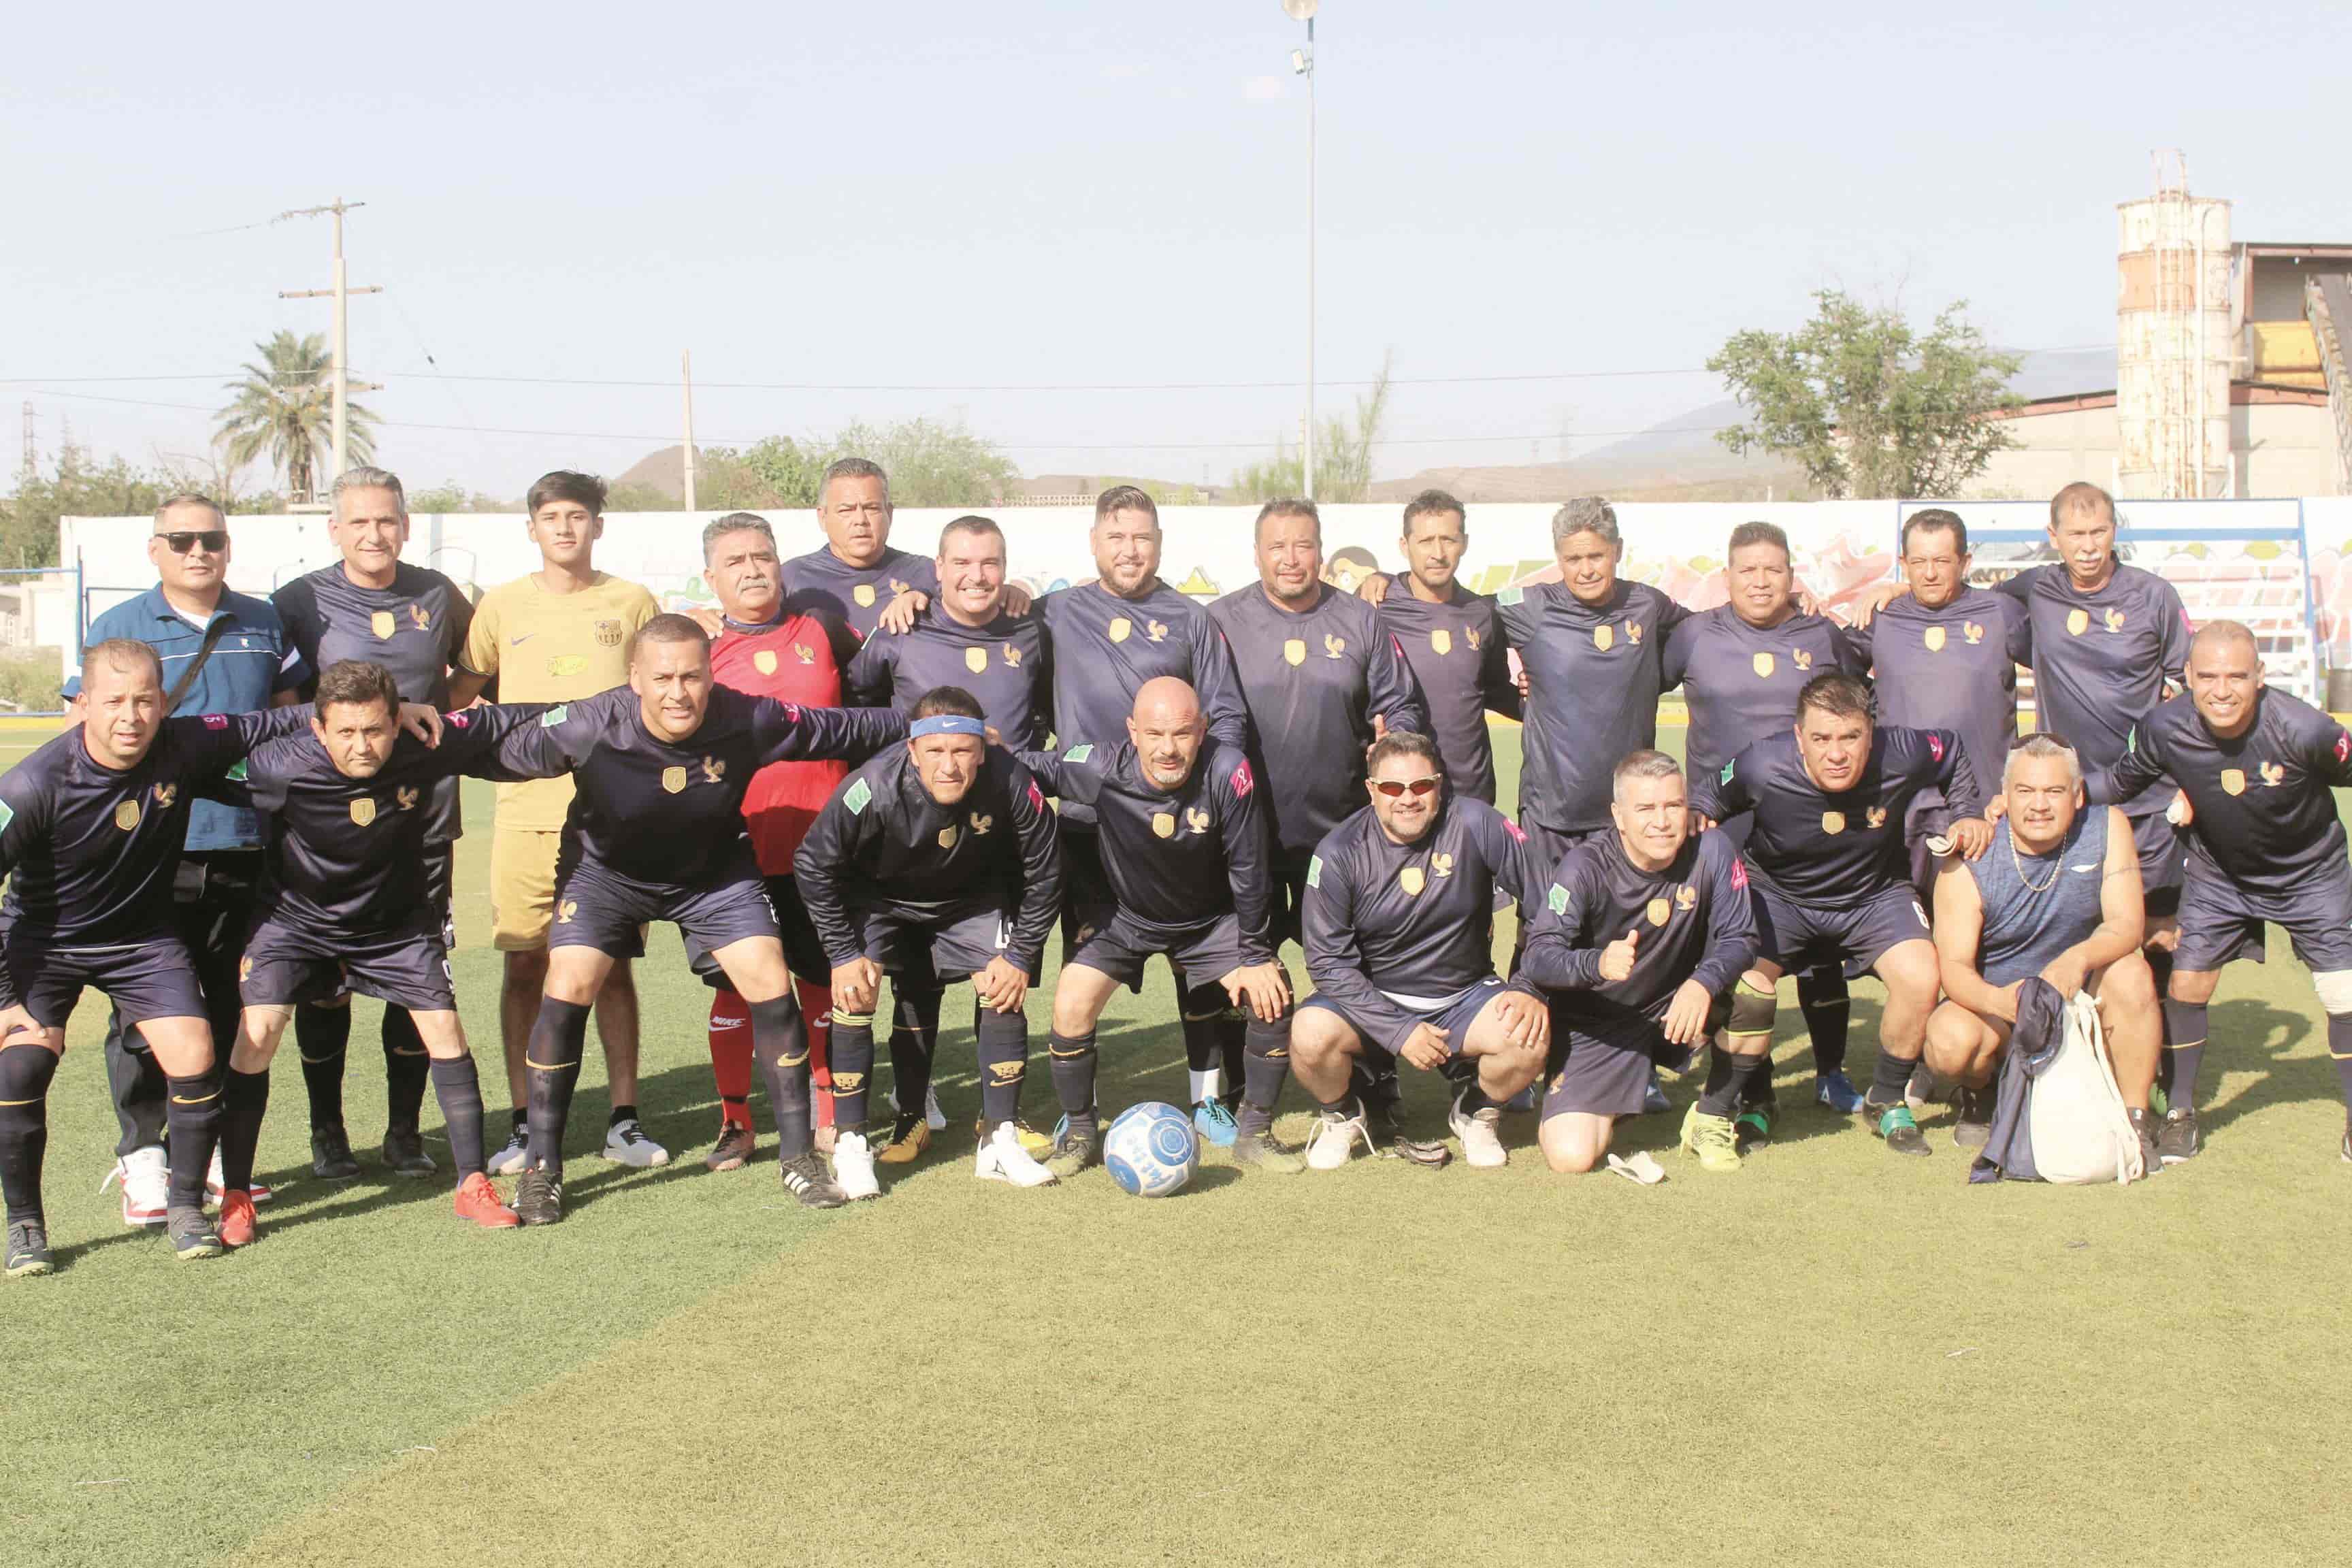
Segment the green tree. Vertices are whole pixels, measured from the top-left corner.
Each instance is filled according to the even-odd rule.
[[[59,453],[52,474],[22,479],[15,495],[0,502],[0,568],[47,567],[58,564],[58,521],[65,516],[134,516],[152,512],[162,500],[184,487],[168,476],[133,468],[118,455],[97,462],[79,448],[68,446]]]
[[[858,455],[880,464],[887,474],[894,505],[925,507],[999,505],[1013,494],[1020,470],[1002,449],[960,423],[948,424],[918,417],[881,428],[856,422],[837,433],[814,465],[820,475],[824,465],[841,456]],[[815,498],[813,482],[806,503],[813,506]]]
[[[1794,333],[1748,331],[1733,335],[1706,364],[1723,376],[1751,416],[1746,423],[1717,432],[1717,439],[1737,454],[1757,449],[1798,459],[1817,492],[1828,499],[1934,498],[1953,495],[1987,468],[1993,454],[2016,445],[2004,423],[1985,416],[2022,405],[2006,387],[2022,360],[1990,348],[1964,315],[1965,300],[1948,306],[1924,337],[1916,334],[1895,309],[1869,309],[1837,290],[1821,290],[1815,317]]]
[[[1319,502],[1363,501],[1369,495],[1373,448],[1380,444],[1389,405],[1392,363],[1385,357],[1380,374],[1368,393],[1359,397],[1352,417],[1338,415],[1323,421],[1317,446],[1315,499]],[[1271,459],[1235,471],[1231,500],[1237,501],[1261,501],[1303,495],[1304,457],[1279,441]]]
[[[452,479],[437,487],[407,492],[406,506],[413,515],[519,512],[523,509],[520,500],[508,500],[479,492],[470,492]]]
[[[244,380],[225,384],[236,396],[215,416],[231,468],[240,468],[267,452],[274,471],[284,474],[289,493],[307,500],[320,493],[319,478],[331,458],[332,415],[331,359],[320,333],[300,337],[281,330],[268,342],[257,344],[262,360],[244,365]],[[347,408],[350,458],[362,463],[373,458],[372,431],[376,416],[355,402]]]

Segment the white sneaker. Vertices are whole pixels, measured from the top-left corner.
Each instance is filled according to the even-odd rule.
[[[102,1194],[111,1184],[121,1183],[122,1224],[133,1227],[157,1226],[164,1224],[168,1205],[168,1164],[164,1150],[159,1146],[146,1146],[118,1159],[99,1189]]]
[[[1047,1167],[1034,1159],[1022,1143],[1017,1128],[1009,1122],[1001,1124],[990,1137],[982,1142],[976,1154],[974,1173],[976,1179],[1000,1181],[1024,1188],[1056,1184],[1056,1178]]]
[[[638,1121],[632,1118],[609,1126],[603,1152],[606,1159],[638,1168],[665,1166],[670,1160],[669,1151],[645,1134]]]
[[[832,1154],[834,1181],[851,1199],[873,1199],[881,1195],[868,1142],[861,1132],[845,1131],[838,1133]]]
[[[221,1154],[216,1145],[208,1167],[205,1181],[206,1201],[216,1206],[222,1200],[225,1189]],[[247,1191],[248,1198],[257,1205],[268,1202],[274,1197],[274,1192],[266,1184],[251,1179]]]
[[[1357,1142],[1360,1140],[1367,1152],[1374,1151],[1361,1101],[1352,1102],[1349,1113],[1336,1114],[1328,1110],[1319,1113],[1307,1145],[1306,1159],[1308,1168],[1324,1171],[1339,1169],[1352,1158]]]
[[[933,1132],[943,1131],[947,1126],[947,1121],[937,1101],[935,1087],[926,1086],[924,1114],[927,1124]],[[902,1110],[894,1089],[885,1092],[884,1099],[894,1115],[900,1113]]]
[[[1465,1160],[1475,1168],[1496,1168],[1507,1164],[1507,1157],[1497,1132],[1499,1111],[1490,1107],[1474,1113],[1465,1113],[1462,1107],[1462,1097],[1457,1097],[1449,1111],[1449,1125],[1462,1142]]]
[[[486,1162],[486,1171],[493,1176],[511,1176],[520,1174],[528,1162],[529,1137],[527,1124],[513,1124],[508,1142],[488,1156]]]

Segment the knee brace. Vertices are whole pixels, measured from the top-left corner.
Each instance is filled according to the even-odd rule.
[[[2325,1012],[2329,1015],[2352,1014],[2352,970],[2315,972],[2312,976],[2315,992]]]
[[[1759,989],[1744,975],[1736,985],[1726,1026],[1726,1032],[1734,1038],[1761,1037],[1769,1040],[1773,1030],[1777,1009],[1777,989]]]

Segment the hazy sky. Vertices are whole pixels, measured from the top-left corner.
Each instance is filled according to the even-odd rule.
[[[705,445],[923,414],[963,416],[1031,473],[1116,470],[1219,480],[1297,426],[1297,385],[1106,390],[1101,384],[1297,383],[1304,377],[1306,90],[1287,64],[1303,31],[1271,0],[1116,4],[697,5],[635,6],[13,6],[0,38],[0,384],[13,472],[17,405],[34,401],[46,459],[67,416],[82,443],[133,458],[201,450],[226,378],[275,329],[325,330],[329,306],[275,295],[327,283],[325,220],[265,221],[282,209],[349,197],[352,279],[391,290],[352,304],[355,368],[380,382],[381,458],[419,486],[448,479],[509,496],[554,465],[615,472],[677,434],[678,351],[693,349]],[[1318,19],[1320,380],[1360,382],[1391,350],[1402,379],[1693,370],[1734,330],[1792,325],[1824,284],[1932,311],[1963,295],[1998,342],[2030,349],[2113,342],[2115,204],[2149,189],[2151,148],[2184,147],[2197,190],[2234,199],[2237,239],[2352,239],[2333,71],[2352,38],[2344,5],[2276,5],[2241,23],[2215,5],[1900,6],[1582,5],[1328,0]],[[1376,471],[1557,458],[1719,396],[1710,377],[1683,374],[1402,385]]]

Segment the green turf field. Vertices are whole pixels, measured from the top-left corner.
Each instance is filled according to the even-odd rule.
[[[260,1166],[280,1193],[251,1252],[184,1268],[95,1192],[111,1152],[95,999],[84,1005],[54,1095],[47,1186],[58,1277],[0,1284],[0,1336],[13,1370],[0,1395],[0,1561],[11,1563],[2341,1563],[2347,1552],[2341,1392],[2352,1380],[2352,1172],[2335,1154],[2343,1115],[2305,972],[2285,959],[2231,970],[2214,1008],[2204,1155],[2135,1189],[1968,1188],[1944,1120],[1928,1122],[1934,1157],[1903,1162],[1826,1111],[1794,1110],[1782,1140],[1737,1175],[1706,1178],[1671,1153],[1673,1118],[1629,1122],[1619,1147],[1656,1149],[1674,1174],[1663,1187],[1546,1173],[1518,1118],[1507,1171],[1425,1173],[1386,1161],[1285,1179],[1212,1167],[1173,1201],[1128,1200],[1102,1175],[1028,1194],[971,1180],[969,1031],[950,1027],[942,1053],[945,1147],[876,1204],[811,1215],[784,1198],[771,1164],[712,1177],[698,1161],[716,1128],[698,988],[665,927],[644,967],[646,1121],[679,1163],[627,1173],[592,1156],[605,1109],[594,1049],[576,1112],[567,1221],[542,1232],[481,1234],[450,1218],[446,1186],[309,1182],[299,1074],[281,1069]],[[1181,1095],[1182,1057],[1163,970],[1150,993],[1105,1020],[1104,1104]],[[461,872],[459,981],[496,1116],[495,962],[485,942],[488,789],[473,786]],[[361,1002],[348,1094],[356,1141],[381,1127],[374,1003]],[[1811,1083],[1790,1005],[1780,1052],[1784,1104]],[[1858,987],[1855,1059],[1866,1069],[1877,993]],[[1424,1131],[1443,1131],[1443,1104],[1427,1080],[1409,1090]],[[1042,1068],[1029,1103],[1050,1122]]]

